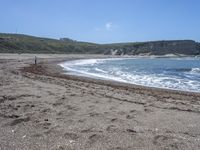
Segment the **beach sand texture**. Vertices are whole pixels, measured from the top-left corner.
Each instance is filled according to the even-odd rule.
[[[200,149],[200,94],[196,93],[182,92],[152,88],[131,85],[109,81],[98,80],[72,76],[67,75],[63,75],[62,69],[57,64],[65,60],[70,60],[78,58],[102,58],[106,56],[94,55],[37,55],[39,64],[37,66],[33,65],[34,61],[34,55],[1,54],[0,59],[0,149],[4,150],[13,150],[17,149],[24,150],[32,149],[57,150],[127,150],[141,149],[144,150],[167,149],[188,149]]]

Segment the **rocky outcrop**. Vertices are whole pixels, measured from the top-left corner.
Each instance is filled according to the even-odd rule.
[[[199,55],[200,53],[200,44],[194,41],[190,40],[182,40],[178,41],[160,41],[150,42],[136,43],[122,44],[119,46],[118,44],[118,48],[113,45],[108,45],[112,47],[111,49],[110,47],[110,54],[121,55],[138,55],[142,54],[151,55],[159,55],[174,54],[193,55]]]
[[[197,43],[197,49],[199,53],[197,54],[200,55],[200,43]]]

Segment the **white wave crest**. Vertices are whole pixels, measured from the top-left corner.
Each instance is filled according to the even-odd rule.
[[[200,68],[192,68],[191,71],[192,72],[196,73],[200,73]]]
[[[79,65],[86,65],[91,64],[91,65],[96,63],[100,63],[101,61],[97,59],[84,59],[86,60],[82,59],[84,60],[77,60],[69,61],[59,64],[64,67],[64,66]]]
[[[130,66],[121,66],[116,63],[112,64],[113,63],[109,63],[109,61],[114,60],[123,60],[126,58],[121,58],[115,59],[117,58],[112,58],[110,59],[93,59],[77,60],[65,62],[59,65],[63,67],[65,70],[73,72],[77,75],[85,76],[90,77],[99,78],[107,80],[113,80],[121,82],[125,82],[127,83],[141,85],[145,86],[162,88],[173,89],[187,91],[200,92],[200,80],[195,78],[199,77],[200,70],[200,68],[185,69],[180,69],[182,74],[186,76],[187,74],[187,78],[179,77],[181,76],[171,75],[171,76],[166,74],[146,73],[138,71],[125,69],[124,68]],[[100,64],[103,63],[105,64]]]

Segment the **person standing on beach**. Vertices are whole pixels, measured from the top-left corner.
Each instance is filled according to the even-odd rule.
[[[37,63],[37,57],[35,55],[35,66]]]

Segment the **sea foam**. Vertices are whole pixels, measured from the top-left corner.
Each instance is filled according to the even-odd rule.
[[[162,58],[156,59],[149,58],[151,59],[145,58],[130,58],[126,59],[122,58],[113,58],[109,59],[93,59],[77,60],[65,62],[60,65],[69,73],[73,73],[77,75],[104,79],[107,80],[111,80],[133,84],[141,85],[145,86],[163,88],[181,90],[185,91],[189,91],[200,92],[200,60],[192,59],[193,58],[187,59],[170,59]]]

